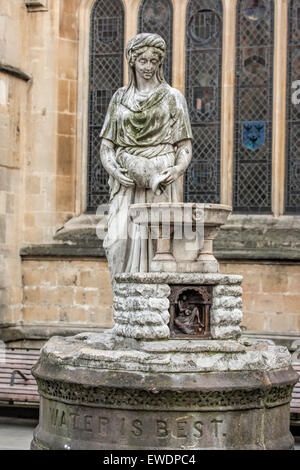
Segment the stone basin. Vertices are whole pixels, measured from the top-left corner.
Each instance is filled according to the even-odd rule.
[[[231,206],[221,204],[199,203],[142,203],[138,204],[131,204],[129,211],[129,216],[133,222],[144,225],[148,225],[150,220],[154,224],[166,224],[167,214],[170,214],[170,220],[172,224],[180,224],[184,222],[189,223],[194,223],[198,219],[203,220],[205,225],[220,227],[225,224],[232,210]],[[165,219],[161,217],[165,215]]]
[[[154,240],[154,256],[150,265],[150,270],[154,272],[185,272],[216,273],[219,269],[218,263],[213,254],[213,241],[221,226],[225,224],[232,210],[230,206],[220,204],[180,203],[143,203],[130,205],[129,215],[133,223],[138,224],[146,229],[146,236]]]

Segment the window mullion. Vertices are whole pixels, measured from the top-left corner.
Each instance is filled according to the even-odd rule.
[[[272,211],[275,216],[283,215],[284,207],[284,185],[286,134],[285,130],[286,114],[286,75],[287,47],[287,32],[288,2],[285,0],[279,0],[275,2],[274,33],[274,70],[273,93],[273,131],[272,154]]]

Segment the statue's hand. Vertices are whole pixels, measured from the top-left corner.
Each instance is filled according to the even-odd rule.
[[[135,184],[133,180],[124,174],[128,172],[127,171],[125,168],[118,168],[116,169],[115,169],[112,175],[120,184],[126,187],[131,187],[135,186]]]
[[[164,176],[164,178],[161,182],[161,184],[170,184],[176,180],[177,180],[179,176],[179,172],[177,168],[175,167],[170,167],[168,168],[162,172],[162,176]]]

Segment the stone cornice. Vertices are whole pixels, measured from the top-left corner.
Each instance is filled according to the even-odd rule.
[[[226,260],[250,260],[286,262],[300,262],[300,216],[282,216],[277,218],[270,215],[232,215],[216,236],[214,244],[214,254],[219,261]],[[55,233],[54,244],[42,245],[31,245],[22,247],[20,253],[22,257],[39,256],[74,256],[105,257],[102,240],[98,238],[97,233],[101,237],[105,234],[106,226],[105,216],[97,216],[93,214],[84,214],[71,219]]]

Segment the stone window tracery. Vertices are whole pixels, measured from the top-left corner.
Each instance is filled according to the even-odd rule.
[[[124,40],[124,9],[121,0],[97,0],[92,9],[90,23],[89,87],[88,120],[88,160],[87,183],[87,212],[95,212],[99,204],[107,203],[109,195],[108,184],[108,175],[101,163],[99,155],[100,141],[100,133],[110,99],[116,90],[123,86],[123,62]]]
[[[167,46],[167,52],[164,61],[164,75],[167,82],[171,85],[172,83],[172,50],[173,28],[173,9],[171,0],[143,0],[139,8],[138,21],[138,32],[156,33],[163,37]]]
[[[288,29],[288,56],[287,91],[287,116],[286,129],[287,133],[286,148],[285,194],[285,211],[287,214],[300,213],[300,0],[291,0],[289,4]]]
[[[218,0],[190,0],[187,7],[186,16],[186,54],[185,77],[185,94],[190,115],[193,134],[193,159],[184,177],[184,200],[190,202],[205,202],[220,203],[220,145],[221,123],[221,83],[222,51],[222,2]]]
[[[273,62],[273,24],[274,8],[273,1],[265,0],[238,0],[237,7],[235,91],[235,110],[233,196],[233,207],[236,212],[267,213],[271,211],[272,146],[272,114]]]

